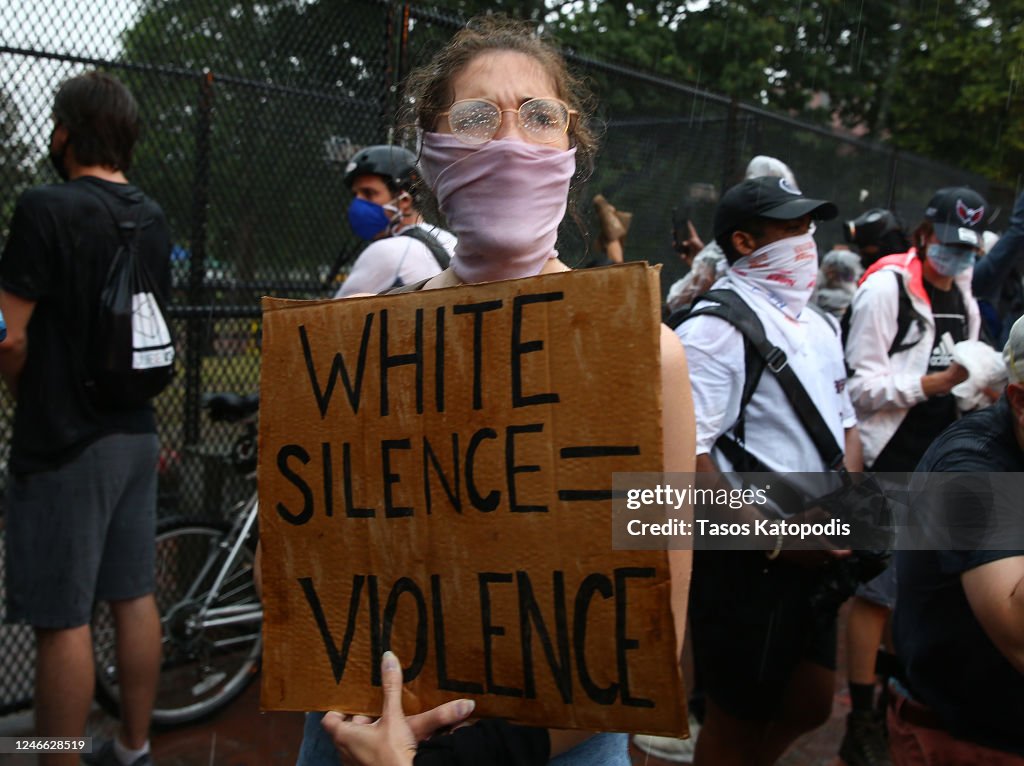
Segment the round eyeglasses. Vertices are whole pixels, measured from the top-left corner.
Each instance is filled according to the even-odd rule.
[[[540,143],[553,143],[565,135],[577,113],[560,100],[552,98],[534,98],[525,102],[517,109],[502,109],[495,103],[486,99],[469,99],[457,101],[445,112],[440,113],[438,117],[447,117],[452,134],[464,144],[479,145],[490,141],[500,128],[504,113],[512,112],[517,114],[520,127],[531,140]]]

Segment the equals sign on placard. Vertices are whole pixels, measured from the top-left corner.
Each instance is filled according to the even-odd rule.
[[[560,458],[565,459],[581,459],[640,456],[640,447],[636,445],[592,445],[588,446],[565,447],[560,450]],[[588,502],[610,500],[614,497],[613,489],[566,489],[558,491],[558,500],[571,502],[575,501]]]

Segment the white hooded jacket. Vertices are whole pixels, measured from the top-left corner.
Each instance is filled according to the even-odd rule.
[[[887,256],[874,263],[862,279],[851,304],[850,327],[845,350],[846,365],[852,372],[847,384],[857,414],[865,465],[870,467],[896,432],[910,408],[926,399],[920,381],[927,371],[935,334],[935,326],[930,301],[924,287],[921,260],[913,248],[906,253]],[[913,322],[902,343],[916,342],[910,347],[889,355],[897,330],[900,282],[893,276],[894,272],[902,275],[902,284],[924,325],[920,328]],[[977,340],[980,329],[980,313],[971,289],[972,269],[955,277],[954,284],[962,292],[967,318],[967,339]]]

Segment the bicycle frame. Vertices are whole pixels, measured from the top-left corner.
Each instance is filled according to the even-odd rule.
[[[261,623],[263,614],[261,606],[248,606],[242,605],[218,607],[210,606],[221,595],[221,588],[234,565],[242,548],[248,539],[258,516],[258,495],[255,490],[240,506],[240,512],[236,514],[231,530],[218,545],[218,550],[209,556],[182,601],[188,601],[196,597],[195,589],[211,570],[218,557],[218,553],[230,547],[195,617],[190,620],[190,627],[201,629],[232,624]],[[218,643],[217,647],[246,640],[245,636]]]

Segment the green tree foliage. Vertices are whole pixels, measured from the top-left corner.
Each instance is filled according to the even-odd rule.
[[[748,102],[828,124],[837,120],[861,133],[1014,184],[1024,162],[1024,101],[1021,97],[1024,0],[707,0],[698,3],[661,0],[440,0],[441,14],[454,17],[495,10],[534,20],[583,57],[629,65]],[[238,268],[238,276],[260,276],[272,262],[266,256],[305,260],[309,272],[333,258],[339,246],[356,246],[344,222],[345,195],[337,147],[387,141],[397,101],[396,81],[407,66],[423,62],[452,30],[417,13],[407,51],[397,40],[387,46],[384,2],[313,0],[146,0],[142,12],[123,38],[125,60],[213,72],[211,147],[209,253]],[[150,122],[137,162],[140,182],[157,179],[179,238],[191,235],[194,196],[183,182],[182,163],[195,175],[200,89],[197,79],[138,74],[128,76]],[[588,72],[600,97],[600,117],[609,121],[608,146],[616,140],[611,120],[665,119],[664,136],[650,139],[663,163],[672,134],[671,120],[687,120],[710,133],[721,129],[724,107],[712,101],[676,99],[599,66]],[[620,151],[603,159],[603,172],[619,172],[623,179],[641,166],[623,126]],[[230,78],[261,80],[280,89],[272,92],[257,91]],[[314,249],[293,254],[293,242],[308,242],[310,230],[318,234]],[[720,162],[707,152],[690,163],[705,162],[701,178]],[[324,204],[324,188],[333,190],[337,205]],[[402,6],[390,8],[396,24]],[[335,99],[326,104],[313,91]]]
[[[565,41],[582,51],[652,70],[670,77],[683,77],[693,83],[732,97],[780,109],[825,117],[832,111],[822,93],[843,106],[868,104],[889,68],[891,53],[887,47],[896,18],[896,5],[878,0],[806,0],[797,4],[783,0],[713,0],[692,6],[658,1],[646,5],[618,0],[603,0],[599,3],[562,5],[551,19]],[[867,107],[855,109],[859,116]]]
[[[956,165],[962,165],[1019,187],[1024,179],[1024,0],[1001,0],[989,3],[984,0],[938,0],[908,9],[909,17],[893,87],[890,111],[884,125],[897,145]]]
[[[192,246],[196,194],[206,194],[210,204],[207,231],[208,274],[245,280],[276,278],[314,280],[344,244],[355,245],[344,222],[343,146],[386,140],[393,109],[385,84],[389,61],[381,26],[381,8],[370,4],[323,2],[319,3],[187,0],[150,0],[138,22],[123,35],[125,61],[189,70],[178,77],[141,71],[125,73],[126,81],[139,100],[147,127],[136,157],[135,178],[164,204],[181,245]],[[209,147],[207,171],[199,148]],[[209,86],[194,72],[209,71]],[[267,83],[270,88],[258,88],[243,80]],[[182,185],[191,175],[193,186]]]
[[[718,0],[681,4],[662,1],[589,0],[555,6],[546,18],[564,43],[582,53],[643,68],[671,78],[681,78],[712,91],[820,122],[836,121],[867,135],[1017,185],[1024,160],[1024,104],[1020,86],[1024,73],[1024,0],[802,0]],[[628,106],[631,93],[615,93],[616,107]]]

